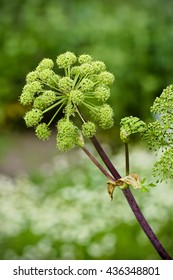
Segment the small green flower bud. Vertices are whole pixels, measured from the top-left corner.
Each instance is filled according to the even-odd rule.
[[[68,77],[64,77],[60,79],[59,82],[58,86],[60,90],[66,93],[70,91],[72,88],[73,84],[73,80]]]
[[[33,107],[38,109],[43,110],[50,106],[51,105],[56,101],[56,96],[55,92],[54,92],[50,90],[46,90],[48,91],[44,91],[44,93],[36,98],[35,99]]]
[[[41,82],[46,82],[50,81],[51,77],[53,77],[53,73],[55,73],[50,69],[45,69],[39,72],[39,78],[43,81]]]
[[[112,109],[108,104],[103,104],[105,105],[100,106],[99,117],[99,123],[100,127],[102,127],[104,129],[108,129],[112,127],[114,123],[113,117],[114,113]]]
[[[105,71],[106,70],[106,66],[104,62],[100,61],[95,61],[91,63],[93,67],[95,73],[99,73]]]
[[[42,86],[40,82],[36,81],[32,82],[28,84],[25,85],[23,89],[23,92],[29,92],[34,93],[32,94],[38,93],[42,90]]]
[[[45,90],[47,91],[44,91],[43,95],[46,100],[48,104],[48,106],[52,105],[56,100],[56,95],[54,91],[50,90]]]
[[[31,83],[37,80],[38,78],[38,71],[32,71],[28,73],[26,77],[26,81],[27,83]]]
[[[54,63],[51,59],[47,58],[44,58],[39,64],[36,69],[36,70],[41,71],[43,71],[45,69],[52,69],[54,65]]]
[[[85,137],[89,138],[94,136],[96,132],[96,127],[94,123],[89,121],[87,122],[85,122],[82,126],[82,133]]]
[[[34,94],[32,92],[28,91],[23,91],[21,95],[20,96],[20,103],[25,106],[28,105],[30,105],[34,100]]]
[[[101,72],[98,76],[98,80],[102,83],[106,85],[112,84],[113,83],[115,79],[113,74],[107,71],[105,71]]]
[[[71,52],[70,53],[69,51],[65,53],[58,56],[56,61],[58,66],[60,67],[58,68],[65,68],[72,65],[76,62],[77,59],[75,54]]]
[[[103,102],[107,100],[110,96],[110,89],[106,86],[102,85],[97,87],[96,88],[94,92],[95,97],[99,100],[103,101]]]
[[[92,90],[94,86],[94,82],[87,78],[83,78],[80,84],[80,90],[84,92],[88,92]]]
[[[51,131],[46,123],[43,123],[39,124],[36,128],[35,132],[38,138],[42,140],[47,140],[51,134]]]
[[[94,71],[93,67],[91,63],[85,63],[81,65],[80,68],[80,74],[83,76],[87,75],[91,75],[95,72]]]
[[[40,92],[42,88],[41,84],[37,81],[35,81],[25,85],[23,89],[22,93],[20,97],[20,100],[21,104],[25,105],[29,105],[33,102],[35,93],[39,93]]]
[[[84,94],[79,90],[73,90],[71,92],[70,90],[70,95],[71,101],[74,103],[72,104],[78,105],[83,102],[84,98]]]
[[[36,110],[37,109],[44,110],[47,106],[44,98],[43,95],[38,96],[37,98],[35,98],[33,106]]]
[[[49,85],[57,86],[58,83],[60,79],[60,76],[55,74],[53,70],[49,69],[44,69],[44,70],[39,72],[39,78],[40,78],[42,82],[47,83]]]
[[[90,55],[86,54],[83,54],[79,56],[78,60],[80,64],[86,63],[90,63],[92,61],[92,57]]]
[[[27,112],[26,113],[24,117],[25,122],[28,127],[33,127],[37,125],[38,125],[38,124],[41,120],[43,117],[42,111],[38,109],[33,109]]]
[[[70,116],[75,116],[75,113],[76,109],[74,105],[70,102],[68,102],[63,111],[65,114],[65,115]]]
[[[78,128],[74,125],[72,121],[67,120],[63,119],[62,119],[58,122],[57,127],[58,131],[57,138],[57,148],[62,151],[67,151],[73,148],[74,148],[77,143],[79,135],[78,132]]]
[[[71,69],[71,75],[73,76],[81,74],[80,73],[80,66],[73,66]]]
[[[45,69],[39,72],[39,77],[42,82],[51,87],[54,86],[52,87],[57,87],[59,80],[60,80],[60,76],[55,74],[53,71],[54,70],[49,69]]]

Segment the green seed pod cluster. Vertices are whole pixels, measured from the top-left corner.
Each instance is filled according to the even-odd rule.
[[[26,79],[26,83],[20,96],[20,102],[25,106],[30,106],[30,110],[25,114],[24,119],[28,127],[34,127],[38,139],[47,140],[51,133],[50,125],[59,115],[63,116],[61,120],[56,120],[58,133],[57,136],[57,148],[63,151],[69,150],[77,145],[84,145],[83,137],[89,138],[94,136],[98,126],[104,129],[108,129],[112,127],[114,123],[113,117],[114,117],[113,109],[106,103],[110,96],[110,86],[114,80],[113,74],[107,71],[106,66],[103,61],[94,61],[90,55],[86,54],[82,54],[78,57],[72,52],[68,51],[57,56],[56,63],[60,71],[57,74],[54,70],[54,61],[48,58],[44,58],[38,65],[36,69],[27,74]],[[85,120],[81,112],[84,107],[89,110],[88,121]],[[82,124],[77,127],[74,123],[77,116],[81,119]],[[52,110],[52,116],[48,122],[45,122],[46,116],[51,114],[45,114]],[[90,119],[92,116],[92,122]]]

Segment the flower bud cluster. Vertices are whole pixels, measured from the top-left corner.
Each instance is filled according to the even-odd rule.
[[[159,161],[158,159],[154,165],[153,172],[153,176],[158,176],[160,181],[165,180],[169,178],[173,178],[173,139],[172,127],[173,121],[173,85],[170,85],[165,88],[160,96],[156,98],[151,108],[151,112],[157,115],[157,120],[147,125],[147,130],[143,138],[148,141],[149,148],[157,152],[161,155]]]
[[[173,179],[173,149],[171,146],[169,149],[165,150],[164,154],[163,152],[159,160],[155,162],[153,170],[153,174],[155,177],[159,177],[160,181],[162,182],[163,180],[166,181],[169,179]]]
[[[92,57],[90,55],[86,54],[83,54],[79,56],[78,61],[80,64],[89,63],[92,61]]]
[[[126,117],[121,120],[120,125],[120,136],[121,140],[125,143],[128,143],[132,134],[139,133],[142,135],[145,133],[147,128],[145,123],[143,121],[136,117],[130,116],[131,117]]]
[[[59,82],[58,86],[60,90],[61,91],[65,93],[68,93],[72,88],[73,84],[73,80],[68,77],[64,77],[60,79]]]
[[[37,137],[42,140],[47,140],[49,137],[51,133],[51,131],[46,123],[41,123],[36,127],[35,132]]]
[[[115,79],[113,74],[107,71],[104,71],[100,73],[98,77],[98,78],[100,82],[101,83],[105,85],[110,85],[114,82],[114,78]]]
[[[39,122],[40,122],[43,117],[42,111],[38,109],[33,109],[29,111],[25,114],[24,119],[26,123],[27,126],[29,127],[33,127],[37,126]]]
[[[32,81],[34,82],[30,82],[30,83],[25,85],[23,89],[22,94],[20,96],[20,100],[21,104],[25,106],[25,105],[29,105],[34,101],[34,97],[36,93],[39,93],[42,89],[42,85],[37,81]]]
[[[85,137],[89,138],[95,135],[96,131],[96,126],[93,122],[89,121],[87,122],[85,122],[82,126],[82,133]]]
[[[82,91],[78,90],[71,90],[70,93],[70,98],[72,102],[74,105],[78,105],[83,102],[84,98],[84,95]]]
[[[104,62],[100,61],[96,61],[92,62],[92,65],[94,69],[94,72],[97,73],[97,74],[102,72],[106,70],[106,66]]]
[[[109,87],[102,85],[97,87],[96,88],[94,92],[95,97],[99,100],[103,101],[103,102],[107,100],[110,96],[110,91]]]
[[[72,65],[76,62],[77,59],[75,54],[71,52],[67,52],[58,56],[56,61],[58,66],[60,67],[58,68],[65,68]]]
[[[35,132],[38,137],[43,140],[49,139],[50,131],[49,126],[62,109],[63,119],[59,121],[57,126],[58,130],[57,143],[57,147],[63,151],[71,149],[76,145],[82,145],[83,141],[83,137],[92,137],[96,132],[97,125],[104,129],[109,129],[114,123],[113,118],[114,114],[112,108],[106,103],[110,95],[110,90],[109,86],[114,82],[114,75],[107,71],[104,62],[100,61],[93,61],[92,57],[87,54],[83,54],[78,57],[72,52],[67,51],[67,52],[59,55],[56,60],[56,64],[61,71],[61,75],[55,73],[53,69],[54,63],[50,58],[45,58],[39,63],[35,70],[29,73],[26,78],[26,84],[23,89],[20,99],[21,104],[26,105],[30,105],[33,107],[25,114],[24,119],[27,126],[35,128]],[[80,110],[85,106],[89,111],[91,116],[93,116],[93,120],[84,121]],[[54,113],[48,124],[41,122],[45,114],[54,108]],[[72,123],[72,118],[77,116],[82,120],[83,124],[78,128]]]
[[[107,129],[112,127],[114,123],[113,118],[114,114],[113,109],[109,106],[111,105],[105,104],[101,106],[100,105],[99,118],[99,123],[100,127],[104,128],[102,129]]]
[[[153,106],[151,108],[151,112],[155,113],[156,114],[162,114],[169,113],[173,113],[173,85],[170,85],[165,88],[167,89],[164,89],[161,95],[155,99]]]
[[[54,63],[51,59],[47,58],[44,58],[39,64],[36,69],[38,71],[43,71],[45,69],[52,69],[54,65]]]
[[[33,82],[37,80],[38,78],[38,71],[32,71],[28,73],[26,77],[26,81],[28,84]]]
[[[80,90],[85,93],[85,92],[89,92],[92,91],[92,90],[94,86],[94,82],[91,80],[87,78],[83,78],[83,79],[80,84]]]
[[[73,122],[68,120],[62,119],[58,122],[57,127],[58,132],[57,135],[57,148],[61,150],[62,151],[67,151],[73,148],[77,143],[79,138],[79,134],[78,129],[73,123]]]
[[[44,93],[35,98],[33,106],[35,108],[42,110],[46,109],[48,107],[53,104],[56,100],[57,99],[56,96],[55,92],[50,90],[47,90],[43,92]]]
[[[151,112],[160,115],[158,120],[148,125],[148,129],[146,137],[148,141],[150,148],[156,150],[160,148],[164,148],[165,147],[173,144],[172,130],[173,116],[173,85],[169,85],[166,89],[164,89],[161,95],[155,99],[153,106],[151,108]]]

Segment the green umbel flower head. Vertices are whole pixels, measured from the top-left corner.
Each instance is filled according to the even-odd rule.
[[[24,117],[27,127],[35,127],[35,132],[39,139],[45,140],[48,139],[51,133],[50,125],[61,112],[62,119],[56,121],[58,133],[57,134],[57,148],[63,151],[66,151],[78,145],[80,146],[84,145],[83,136],[89,138],[94,136],[98,125],[104,129],[108,129],[113,126],[113,109],[106,103],[110,95],[110,90],[109,86],[113,83],[114,79],[113,74],[107,71],[104,62],[100,61],[93,61],[92,57],[87,54],[83,54],[78,57],[73,53],[69,51],[59,55],[56,60],[56,65],[60,70],[61,75],[53,71],[54,63],[50,58],[44,58],[38,65],[35,70],[30,72],[26,77],[26,84],[23,89],[20,99],[21,104],[26,105],[31,107]],[[85,106],[89,112],[88,118],[89,117],[88,121],[85,120],[81,112]],[[46,118],[46,113],[52,110],[53,114],[48,123],[45,122]],[[77,115],[83,123],[78,128],[74,123]],[[44,117],[44,123],[42,121]]]
[[[165,88],[160,96],[156,98],[151,108],[151,112],[157,115],[157,120],[153,122],[148,124],[146,134],[145,132],[144,138],[148,143],[150,149],[155,151],[160,154],[160,158],[155,164],[153,170],[154,176],[158,176],[160,181],[169,179],[169,178],[173,179],[173,121],[173,85],[170,85]]]

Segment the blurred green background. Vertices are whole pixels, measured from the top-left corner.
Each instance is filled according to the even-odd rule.
[[[69,50],[77,54],[86,53],[91,54],[95,60],[102,60],[107,64],[107,69],[115,75],[116,81],[112,87],[112,95],[109,102],[114,107],[116,128],[98,136],[123,174],[123,156],[118,135],[119,122],[122,117],[129,115],[137,116],[146,121],[153,117],[149,114],[149,109],[155,97],[159,95],[166,86],[173,82],[173,2],[169,0],[132,0],[126,1],[114,0],[89,0],[85,1],[75,0],[52,0],[48,1],[40,0],[0,0],[0,221],[1,225],[0,234],[0,259],[13,259],[17,258],[36,259],[153,259],[159,258],[146,238],[139,228],[126,202],[120,192],[116,193],[114,202],[110,202],[109,198],[106,192],[106,183],[105,179],[78,150],[62,155],[55,149],[55,135],[52,136],[49,142],[43,143],[36,139],[33,132],[26,128],[22,118],[25,110],[18,102],[25,80],[26,74],[34,69],[42,58],[47,57],[55,60],[57,55]],[[173,218],[171,214],[171,207],[173,203],[171,184],[161,185],[148,194],[135,193],[144,212],[169,253],[173,252],[172,236],[173,232]],[[145,146],[135,146],[132,150],[132,156],[134,167],[143,177],[150,176],[154,155],[148,153]],[[79,158],[79,163],[75,162],[75,158]],[[133,156],[133,149],[137,151]]]

